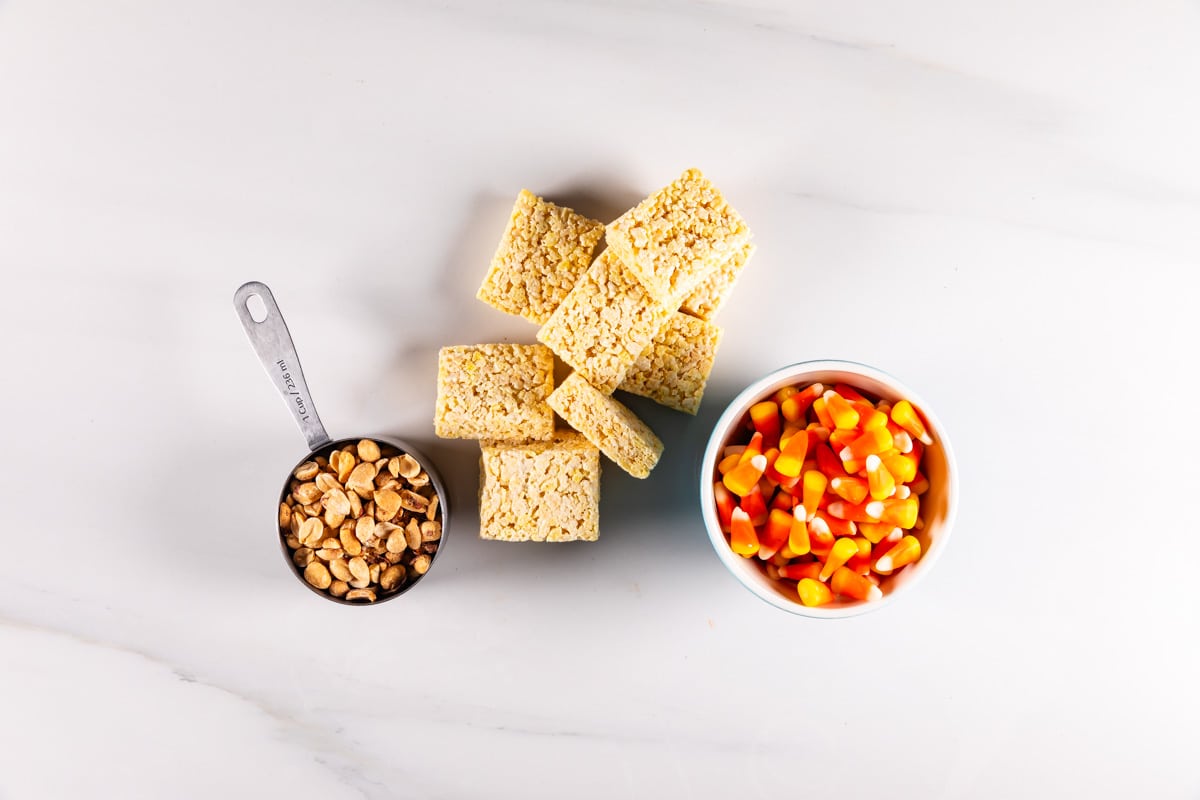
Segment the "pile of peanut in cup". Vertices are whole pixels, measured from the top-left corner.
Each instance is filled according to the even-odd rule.
[[[716,469],[714,489],[719,520],[734,553],[757,561],[768,577],[797,592],[804,606],[820,606],[835,601],[874,601],[881,598],[880,577],[896,574],[922,557],[921,543],[910,531],[925,527],[920,514],[920,497],[930,486],[920,467],[925,446],[934,444],[919,413],[909,401],[874,402],[847,384],[787,386],[752,406],[724,451]]]

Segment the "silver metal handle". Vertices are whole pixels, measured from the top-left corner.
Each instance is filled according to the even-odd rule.
[[[269,288],[261,282],[248,282],[237,289],[234,298],[235,310],[251,343],[270,379],[282,395],[311,450],[318,450],[331,441],[318,415],[302,372],[300,362],[287,326]],[[260,298],[266,309],[266,317],[259,322],[254,319],[247,304],[254,295]]]

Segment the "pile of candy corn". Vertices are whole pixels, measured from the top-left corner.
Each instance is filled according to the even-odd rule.
[[[872,402],[849,385],[788,386],[752,406],[733,440],[725,447],[715,475],[714,491],[719,519],[732,551],[748,559],[756,557],[770,579],[794,586],[804,606],[821,606],[840,596],[843,600],[868,601],[881,599],[880,576],[893,575],[922,556],[921,542],[907,531],[923,529],[919,498],[930,486],[920,467],[924,447],[933,443],[917,410],[907,400]]]

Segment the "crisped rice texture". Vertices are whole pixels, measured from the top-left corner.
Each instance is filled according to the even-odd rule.
[[[548,401],[555,411],[625,471],[637,478],[647,477],[663,452],[663,444],[650,428],[619,401],[596,390],[579,373],[573,373],[557,388]]]
[[[651,399],[661,404],[693,415],[697,413],[723,332],[721,327],[678,311],[646,349],[627,373],[619,389]]]
[[[598,449],[580,434],[572,431],[558,431],[549,441],[520,444],[481,442],[480,537],[489,540],[550,542],[597,541],[599,532],[600,466]]]
[[[688,169],[680,178],[652,195],[609,225],[606,232],[607,245],[646,287],[648,292],[662,304],[676,308],[707,275],[729,258],[750,239],[751,233],[741,216],[730,206],[720,192],[698,169]]]
[[[551,203],[523,189],[514,204],[508,225],[477,295],[478,299],[504,312],[520,316],[538,324],[544,323],[589,266],[594,250],[604,231],[603,223]]]
[[[435,431],[439,437],[519,441],[549,439],[554,433],[553,412],[545,401],[553,389],[553,354],[543,345],[483,344],[484,345],[444,347],[439,354],[438,390],[435,411]]]
[[[731,293],[743,269],[752,257],[756,247],[753,243],[746,243],[702,281],[681,304],[680,310],[704,320],[712,320]]]
[[[616,389],[628,369],[664,325],[674,310],[656,302],[632,273],[606,249],[596,260],[539,331],[536,337],[601,392],[610,393]]]

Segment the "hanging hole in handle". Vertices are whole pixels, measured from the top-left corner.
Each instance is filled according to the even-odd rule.
[[[264,322],[268,315],[266,306],[264,301],[259,294],[252,294],[247,297],[245,305],[252,319],[256,323],[260,323]]]

